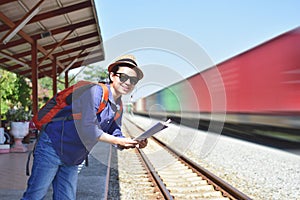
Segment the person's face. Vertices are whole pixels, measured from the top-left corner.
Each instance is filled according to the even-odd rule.
[[[111,72],[110,75],[111,80],[113,81],[112,85],[117,93],[120,95],[122,95],[130,93],[134,89],[135,85],[137,82],[138,81],[137,74],[134,70],[128,67],[124,67],[120,66],[118,71],[115,74]]]

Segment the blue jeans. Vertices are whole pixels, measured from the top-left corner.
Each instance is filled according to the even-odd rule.
[[[34,157],[31,175],[28,181],[26,191],[24,192],[22,200],[39,200],[43,199],[46,195],[51,183],[53,188],[53,200],[72,200],[76,199],[76,191],[78,172],[78,166],[67,166],[62,163],[59,157],[56,153],[48,136],[45,132],[41,132],[41,135],[36,146],[34,153]]]

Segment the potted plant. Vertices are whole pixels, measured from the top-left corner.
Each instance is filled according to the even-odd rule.
[[[6,114],[6,118],[10,123],[10,133],[14,138],[14,145],[11,149],[10,151],[13,152],[27,152],[28,149],[23,145],[22,141],[24,137],[28,134],[29,130],[29,122],[31,119],[31,112],[24,109],[25,108],[21,106],[19,107],[14,107],[8,110]]]

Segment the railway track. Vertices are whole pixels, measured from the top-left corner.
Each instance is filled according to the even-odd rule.
[[[123,151],[118,151],[118,167],[118,175],[111,173],[111,179],[109,199],[117,199],[116,196],[121,197],[118,199],[212,199],[216,200],[243,199],[251,199],[245,195],[206,170],[191,161],[153,137],[154,138],[149,138],[147,147],[143,149],[135,149]],[[123,119],[124,134],[132,135],[130,134],[132,133],[138,134],[145,130],[143,130],[126,119]],[[119,179],[117,188],[116,189],[115,179]]]

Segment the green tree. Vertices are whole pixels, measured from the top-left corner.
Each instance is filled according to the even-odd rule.
[[[102,68],[102,67],[91,65],[92,66],[87,66],[78,77],[77,79],[81,79],[90,81],[99,82],[105,82],[107,81],[108,73],[107,69]]]
[[[17,100],[16,103],[20,103],[22,107],[27,108],[30,110],[32,109],[32,102],[31,98],[32,88],[28,85],[31,83],[28,79],[27,81],[23,76],[17,75],[16,83],[15,83],[17,88],[16,93]]]
[[[32,90],[30,80],[24,77],[0,68],[0,112],[1,116],[8,111],[11,105],[14,106],[21,106],[28,110],[32,110],[32,102],[31,98]],[[39,106],[43,105],[47,99],[51,98],[53,94],[52,89],[52,78],[46,77],[38,80],[39,87],[38,89],[39,95]],[[58,78],[58,90],[62,90],[65,89],[64,79],[63,75]],[[70,85],[74,84],[75,81],[71,81]]]
[[[0,80],[1,105],[1,113],[3,113],[7,111],[8,109],[9,99],[15,99],[14,94],[14,83],[16,80],[16,75],[5,70],[1,69],[0,70],[0,76],[1,76]]]
[[[39,92],[38,96],[39,102],[39,107],[40,107],[46,103],[53,95],[53,91],[52,89],[53,85],[52,78],[48,77],[44,77],[44,78],[39,79],[38,83],[39,87]],[[64,76],[59,76],[58,79],[57,83],[57,87],[58,91],[65,89]],[[75,82],[75,80],[74,80],[70,82],[69,85],[73,85]],[[72,75],[71,78],[72,80]]]
[[[23,107],[27,110],[30,110],[32,105],[31,100],[31,92],[30,81],[24,77],[8,71],[1,69],[0,68],[0,73],[1,79],[0,83],[1,101],[1,113],[6,113],[10,106],[14,106]]]

